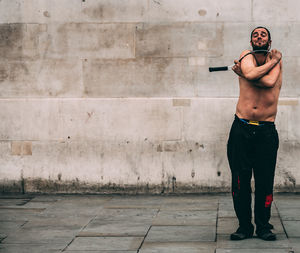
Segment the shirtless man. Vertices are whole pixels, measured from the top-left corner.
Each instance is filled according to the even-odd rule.
[[[274,123],[277,111],[277,107],[279,95],[282,83],[282,70],[281,53],[275,49],[267,53],[261,53],[249,54],[240,62],[236,61],[233,70],[239,77],[240,96],[237,105],[235,118],[231,128],[227,146],[227,153],[232,176],[232,195],[236,214],[239,221],[239,227],[235,233],[231,234],[231,240],[241,240],[252,237],[254,232],[254,227],[252,223],[251,196],[251,185],[252,169],[254,174],[255,184],[255,205],[254,209],[256,229],[256,233],[258,237],[264,240],[276,240],[276,235],[270,230],[274,228],[269,222],[271,214],[271,205],[273,198],[273,189],[274,177],[277,153],[279,143],[277,131]],[[269,50],[271,46],[271,36],[269,31],[263,27],[257,27],[252,31],[250,43],[254,50]],[[249,49],[242,52],[241,57],[249,53]]]

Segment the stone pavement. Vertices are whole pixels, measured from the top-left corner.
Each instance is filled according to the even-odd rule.
[[[300,252],[300,195],[292,194],[276,194],[274,198],[271,223],[274,225],[278,240],[273,242],[268,242],[253,238],[242,241],[230,241],[229,236],[237,227],[237,223],[233,209],[231,196],[227,194],[218,194],[214,195],[123,196],[111,195],[0,195],[0,253],[52,253],[56,252],[77,253],[89,252],[94,253],[231,253],[283,253]]]

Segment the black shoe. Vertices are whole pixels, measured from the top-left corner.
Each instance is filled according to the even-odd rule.
[[[243,240],[249,238],[251,238],[253,235],[253,230],[254,232],[253,226],[251,229],[251,227],[247,229],[240,227],[239,227],[235,233],[231,234],[230,239],[233,240]]]
[[[269,230],[267,230],[257,233],[258,238],[259,238],[266,241],[275,241],[276,239],[276,235]]]

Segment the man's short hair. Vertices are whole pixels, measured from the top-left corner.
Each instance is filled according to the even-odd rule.
[[[265,29],[267,31],[268,35],[268,41],[271,41],[271,36],[270,32],[267,28],[262,26],[259,26],[257,27],[252,30],[250,39],[252,42],[252,36],[255,30],[261,28]]]

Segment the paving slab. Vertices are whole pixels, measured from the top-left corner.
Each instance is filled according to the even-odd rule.
[[[111,250],[109,251],[116,250],[120,250],[124,251],[129,250],[137,250],[140,246],[144,238],[142,237],[77,237],[69,246],[67,249],[67,253],[70,250],[93,251],[91,250]]]
[[[222,218],[218,218],[217,230],[217,234],[230,234],[234,232],[238,227],[238,219],[235,217],[220,217]]]
[[[31,200],[29,199],[18,199],[12,198],[14,199],[4,198],[0,198],[0,208],[4,206],[21,206],[25,204]]]
[[[13,221],[0,221],[0,233],[9,232],[14,231],[18,229],[25,224],[26,224],[26,221],[21,221],[17,222]]]
[[[13,221],[17,222],[22,221],[27,221],[32,218],[38,217],[42,213],[42,209],[0,209],[0,221]]]
[[[7,236],[2,242],[2,243],[7,244],[12,244],[16,243],[23,244],[66,244],[70,242],[80,230],[54,230],[44,227],[46,228],[38,229],[23,229],[25,228],[20,229],[14,233]]]
[[[138,251],[137,250],[133,251],[121,250],[95,250],[91,251],[73,250],[75,251],[71,250],[67,250],[63,252],[74,253],[138,253]]]
[[[111,221],[103,220],[97,219],[99,220],[94,220],[85,227],[77,236],[83,237],[102,236],[108,237],[113,236],[138,237],[144,237],[147,233],[151,225],[146,223],[140,223],[129,221]]]
[[[102,220],[121,221],[131,221],[140,222],[151,223],[152,221],[156,216],[158,212],[158,209],[103,209],[97,213],[97,217],[94,220],[95,223],[98,220]]]
[[[40,208],[44,209],[48,208],[56,202],[51,201],[47,202],[49,201],[30,201],[26,203],[23,207],[24,208],[35,208],[35,209],[37,208],[42,209]]]
[[[209,201],[203,202],[196,201],[190,200],[192,201],[188,201],[178,202],[180,201],[172,202],[168,203],[168,202],[161,205],[160,210],[215,210],[215,212],[218,208],[218,203],[217,201],[211,202],[207,202]]]
[[[116,197],[105,203],[105,208],[111,208],[111,209],[115,208],[120,209],[120,208],[127,209],[156,209],[160,208],[160,207],[163,202],[165,198],[163,197],[159,197],[143,196],[145,197],[137,196],[133,197],[127,196],[123,197]]]
[[[152,226],[144,242],[202,242],[211,242],[215,241],[216,231],[216,226]]]
[[[291,238],[295,238],[293,237],[299,238],[299,242],[300,240],[300,221],[285,221],[284,219],[283,224],[288,237]]]
[[[290,244],[294,252],[292,253],[300,253],[300,242],[299,238],[289,238]]]
[[[300,209],[296,208],[281,208],[279,209],[279,213],[280,215],[282,220],[296,220],[300,221]]]
[[[290,248],[289,242],[285,235],[283,234],[278,234],[277,236],[277,240],[275,241],[265,241],[255,237],[248,239],[240,241],[231,241],[229,235],[217,235],[217,248],[228,249],[266,249],[270,248],[277,249],[286,249]]]
[[[105,202],[109,200],[108,198],[104,198],[94,199],[88,198],[86,199],[82,197],[69,197],[71,198],[67,198],[59,200],[49,207],[48,207],[44,213],[45,214],[51,213],[59,217],[60,216],[64,216],[64,215],[68,216],[72,215],[79,216],[77,215],[84,216],[91,216],[95,215],[100,211],[102,210]]]
[[[142,246],[139,252],[140,253],[210,253],[215,252],[216,244],[217,243],[207,242],[171,242],[163,243],[149,242],[145,242]]]
[[[217,214],[217,210],[206,211],[190,210],[181,210],[173,211],[175,210],[169,211],[163,210],[158,213],[157,217],[153,220],[153,225],[189,225],[193,226],[198,225],[208,225],[212,226],[216,225]]]
[[[79,230],[88,224],[92,219],[93,218],[85,217],[77,217],[76,219],[68,217],[59,218],[59,219],[51,217],[35,217],[26,222],[22,227],[25,229],[29,229],[33,230],[34,229],[46,229],[44,228],[55,230]]]
[[[56,253],[60,252],[67,246],[64,244],[59,244],[61,245],[55,244],[50,244],[52,245],[44,244],[46,245],[30,244],[0,244],[0,252],[7,253]]]
[[[243,249],[242,253],[294,253],[290,251],[292,249],[261,249],[255,248],[257,249]],[[215,253],[241,253],[241,249],[217,249]]]

